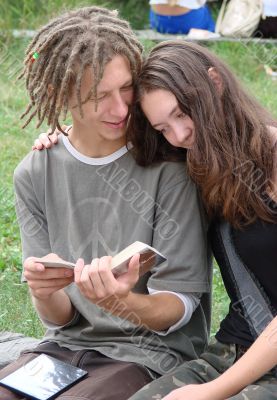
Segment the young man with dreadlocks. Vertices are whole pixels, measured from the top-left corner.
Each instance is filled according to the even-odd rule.
[[[70,111],[73,125],[65,131],[55,148],[42,152],[30,152],[16,169],[14,177],[18,218],[21,231],[24,264],[23,277],[28,283],[34,305],[47,331],[42,343],[32,351],[23,354],[18,360],[1,371],[0,379],[43,352],[88,370],[88,377],[68,390],[58,398],[121,400],[126,399],[153,378],[172,370],[185,360],[192,359],[202,352],[207,340],[209,321],[209,264],[206,240],[206,224],[194,185],[184,173],[185,164],[171,161],[178,158],[178,152],[172,153],[171,160],[145,168],[137,166],[127,147],[125,131],[132,99],[133,83],[140,69],[142,48],[128,24],[117,17],[115,12],[96,7],[89,7],[67,13],[52,21],[38,32],[28,48],[23,75],[30,98],[30,104],[24,116],[29,115],[25,125],[37,115],[40,124],[46,119],[53,131],[59,124],[60,113]],[[141,240],[157,248],[167,256],[167,262],[152,270],[149,274],[139,277],[139,256],[135,255],[130,261],[127,273],[115,279],[109,268],[111,260],[106,254],[114,254],[136,240]],[[36,259],[52,257],[77,262],[74,272],[61,268],[46,268]],[[0,393],[1,400],[21,398],[2,387]]]

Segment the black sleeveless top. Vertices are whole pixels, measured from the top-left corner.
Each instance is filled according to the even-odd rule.
[[[255,277],[268,300],[274,316],[276,315],[277,305],[277,223],[270,223],[259,220],[241,230],[232,229],[233,244],[237,253],[248,270]],[[218,263],[226,289],[231,301],[228,314],[221,323],[220,329],[216,335],[217,339],[225,343],[234,343],[248,346],[252,344],[254,340],[252,336],[247,322],[243,317],[243,312],[240,306],[231,276],[228,269],[225,264],[225,259],[223,255],[223,245],[218,233],[218,224],[216,221],[211,225],[210,232],[210,236],[212,248],[214,256]],[[276,216],[277,207],[277,203],[272,202],[271,207]]]

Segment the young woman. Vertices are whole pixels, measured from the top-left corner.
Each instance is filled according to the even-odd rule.
[[[150,12],[149,16],[151,28],[161,33],[178,34],[187,34],[191,28],[195,28],[208,30],[214,32],[215,28],[215,24],[211,15],[209,8],[205,4],[207,0],[149,0],[150,8]]]
[[[224,256],[225,249],[219,233],[219,227],[222,221],[228,221],[232,235],[232,245],[246,269],[260,289],[272,314],[276,316],[277,302],[277,270],[276,266],[277,252],[276,240],[277,230],[277,184],[276,163],[277,123],[240,85],[225,64],[207,50],[197,45],[179,41],[169,41],[156,46],[144,64],[137,83],[136,99],[129,123],[128,135],[133,144],[133,153],[138,163],[145,166],[183,153],[190,175],[197,184],[211,222],[210,235],[213,251],[221,270],[226,289],[230,297],[230,308],[215,338],[199,359],[185,363],[173,373],[156,380],[133,396],[132,400],[160,399],[166,396],[163,400],[222,400],[228,397],[234,400],[257,399],[270,400],[277,399],[276,371],[267,372],[277,363],[276,318],[256,341],[251,324],[242,306],[238,290],[240,283],[235,280]],[[42,142],[48,146],[52,143],[42,135],[36,144],[39,148]],[[252,297],[253,307],[258,306],[256,298]]]
[[[276,266],[277,252],[277,170],[276,166],[277,148],[277,123],[240,85],[227,67],[207,49],[181,41],[173,41],[156,45],[145,62],[137,84],[137,96],[129,126],[129,138],[134,146],[133,150],[138,163],[145,166],[164,158],[174,151],[185,151],[189,173],[197,184],[211,222],[210,237],[214,254],[220,267],[225,285],[231,301],[229,311],[222,323],[215,339],[200,359],[186,363],[171,375],[157,380],[131,398],[133,399],[159,399],[182,385],[210,382],[217,378],[245,353],[254,341],[255,337],[235,286],[241,284],[235,280],[224,256],[225,246],[219,233],[219,225],[226,220],[231,228],[232,246],[249,273],[260,288],[273,315],[277,315],[277,270]],[[203,386],[183,387],[171,393],[165,400],[206,399],[222,399],[234,395],[233,399],[277,399],[277,380],[273,370],[252,385],[249,385],[277,363],[276,336],[275,331],[275,345],[261,337],[247,356],[218,381]]]

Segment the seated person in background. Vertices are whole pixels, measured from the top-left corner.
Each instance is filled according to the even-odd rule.
[[[214,33],[215,25],[208,7],[205,4],[207,0],[149,0],[150,8],[150,24],[151,28],[161,33],[178,34],[186,34],[193,28],[208,30]]]
[[[267,38],[277,38],[277,1],[275,0],[263,0],[263,16],[260,21],[259,25],[255,34],[255,36]]]

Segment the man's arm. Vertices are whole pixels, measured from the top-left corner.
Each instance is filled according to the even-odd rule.
[[[63,326],[69,323],[73,319],[75,312],[75,310],[71,303],[69,298],[64,291],[61,289],[55,292],[50,296],[46,299],[41,299],[36,297],[32,295],[32,301],[35,307],[40,318],[47,324],[47,322],[52,325]],[[66,286],[69,284],[67,282]]]
[[[162,331],[167,329],[181,319],[184,313],[184,304],[176,295],[169,293],[160,293],[153,295],[136,294],[131,291],[139,278],[139,255],[136,255],[130,260],[128,272],[116,278],[114,276],[111,271],[111,257],[103,257],[99,259],[94,259],[91,265],[86,265],[79,263],[75,268],[75,281],[83,295],[91,301],[114,315],[127,319],[137,325],[146,327],[151,330]]]
[[[41,319],[52,324],[61,326],[66,324],[71,321],[74,315],[75,311],[68,296],[62,289],[73,281],[73,271],[65,268],[46,268],[32,257],[30,257],[24,261],[24,270],[23,274],[28,284],[33,303]],[[50,254],[42,258],[45,260],[51,260],[56,259],[57,261],[61,258],[54,254]]]
[[[122,300],[117,299],[117,302],[111,302],[108,300],[102,305],[105,309],[122,318],[128,319],[136,325],[143,326],[150,330],[157,331],[164,331],[166,330],[178,322],[182,317],[185,311],[183,302],[176,296],[172,293],[159,293],[154,296],[148,295],[137,294],[130,291],[127,297]]]
[[[169,328],[181,319],[186,310],[183,302],[175,293],[191,294],[196,293],[201,293],[209,291],[209,281],[206,233],[200,210],[196,188],[190,180],[185,177],[185,169],[183,165],[183,169],[174,170],[164,178],[165,182],[165,188],[157,200],[156,213],[155,217],[156,221],[153,227],[153,247],[160,249],[168,259],[167,263],[152,269],[150,278],[147,283],[148,287],[157,291],[164,291],[168,293],[158,293],[154,295],[138,294],[131,291],[139,279],[138,272],[139,263],[133,258],[127,273],[115,279],[109,268],[109,257],[104,257],[100,259],[94,259],[91,265],[81,266],[75,273],[75,280],[82,294],[94,303],[102,307],[113,314],[129,320],[136,324],[143,325],[154,331],[163,331]]]
[[[71,320],[74,313],[70,301],[63,288],[72,282],[73,278],[72,271],[68,277],[68,270],[59,268],[45,268],[42,264],[34,263],[34,257],[39,258],[51,253],[51,249],[48,232],[47,222],[34,190],[28,169],[34,164],[34,160],[27,157],[17,168],[14,175],[14,183],[16,198],[16,204],[17,219],[19,224],[21,237],[24,264],[23,275],[23,280],[26,280],[29,287],[33,302],[42,321],[57,325],[63,325]]]

